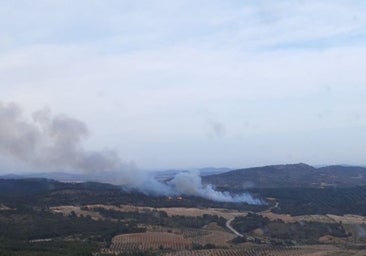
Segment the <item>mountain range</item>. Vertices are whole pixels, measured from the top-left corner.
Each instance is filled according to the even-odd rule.
[[[271,188],[288,187],[292,188],[299,187],[314,187],[318,188],[331,187],[342,187],[361,186],[366,185],[366,167],[336,165],[317,168],[303,163],[297,164],[273,165],[268,166],[249,168],[234,170],[228,172],[202,177],[203,182],[207,184],[212,184],[217,187],[235,189],[262,188]]]
[[[200,173],[204,184],[211,184],[218,188],[225,190],[240,190],[252,188],[288,188],[307,187],[314,188],[337,187],[349,187],[366,185],[366,168],[358,166],[340,165],[318,167],[314,167],[303,163],[295,164],[272,165],[232,170],[228,168],[204,168],[196,170]],[[115,184],[114,177],[118,176],[118,172],[110,172],[90,173],[86,174],[78,173],[52,172],[48,173],[12,174],[0,176],[0,178],[9,179],[40,178],[45,178],[65,182],[86,182],[91,181],[109,183]],[[163,182],[172,179],[175,175],[184,170],[169,170],[154,173],[156,179]]]

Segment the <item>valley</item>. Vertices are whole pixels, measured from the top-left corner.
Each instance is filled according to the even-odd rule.
[[[257,187],[238,191],[234,186],[231,193],[245,192],[261,200],[263,204],[251,205],[247,203],[219,202],[183,194],[176,196],[152,196],[136,191],[125,191],[119,186],[95,182],[79,183],[66,183],[46,179],[32,178],[30,179],[0,179],[0,255],[38,255],[46,250],[48,255],[164,255],[170,256],[239,255],[276,255],[280,256],[293,255],[366,255],[366,249],[366,196],[366,187],[362,186],[318,187],[290,187],[284,186],[267,188]],[[218,184],[216,189],[223,189]]]

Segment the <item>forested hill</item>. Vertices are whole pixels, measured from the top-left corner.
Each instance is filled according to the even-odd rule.
[[[299,164],[276,165],[243,169],[235,170],[220,174],[203,177],[203,183],[212,184],[221,188],[233,189],[264,188],[297,187],[313,187],[317,188],[326,187],[346,187],[366,185],[366,168],[362,167],[340,166],[329,166],[320,168],[316,168],[306,164],[301,163]]]
[[[71,189],[77,189],[100,190],[109,190],[113,189],[116,190],[120,190],[120,187],[109,184],[95,182],[75,183],[65,183],[53,180],[42,178],[13,179],[6,179],[0,178],[0,195],[7,194],[19,195],[28,194],[35,194],[50,191],[64,190]]]

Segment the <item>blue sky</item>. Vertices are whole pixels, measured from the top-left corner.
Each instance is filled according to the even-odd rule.
[[[0,86],[2,103],[14,102],[22,106],[25,118],[30,118],[32,112],[47,107],[54,113],[64,113],[86,123],[91,134],[84,146],[93,150],[104,148],[117,150],[122,159],[135,162],[141,169],[190,168],[209,166],[226,166],[234,168],[281,163],[304,162],[311,164],[365,164],[366,148],[366,15],[366,4],[362,1],[132,1],[11,1],[1,0],[0,6]]]

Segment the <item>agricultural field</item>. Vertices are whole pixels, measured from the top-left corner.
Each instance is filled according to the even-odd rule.
[[[91,210],[99,208],[104,208],[108,210],[111,210],[125,212],[143,212],[147,210],[154,210],[167,212],[168,216],[177,216],[175,215],[195,217],[200,216],[206,214],[215,215],[229,219],[238,216],[246,215],[246,211],[240,211],[232,209],[208,208],[196,208],[188,207],[190,208],[182,207],[155,207],[157,208],[150,207],[146,207],[130,205],[118,205],[120,206],[98,204],[94,205],[88,205],[82,208]]]
[[[166,211],[169,216],[178,215],[191,216],[195,217],[200,216],[207,214],[215,215],[223,217],[227,219],[233,218],[237,216],[247,215],[246,214],[246,212],[242,212],[237,210],[224,209],[208,208],[190,208],[175,207],[171,208],[158,208],[158,210]]]
[[[239,216],[246,216],[247,212],[228,209],[204,208],[206,209],[194,208],[175,207],[169,208],[164,208],[142,207],[130,205],[119,205],[121,206],[97,204],[95,205],[88,205],[83,207],[68,205],[50,207],[50,210],[56,213],[61,213],[65,215],[69,215],[73,212],[78,216],[89,216],[94,219],[104,219],[95,209],[102,208],[109,210],[124,212],[144,212],[153,210],[166,212],[168,216],[185,216],[196,217],[204,215],[204,214],[220,216],[229,219]],[[306,215],[292,216],[289,214],[280,214],[267,211],[257,213],[272,220],[281,220],[287,223],[291,223],[303,221],[314,222],[333,223],[337,223],[341,222],[345,224],[366,224],[366,216],[348,214],[342,215],[327,214],[323,215]],[[5,206],[0,206],[0,210],[10,209]]]
[[[158,255],[171,256],[362,256],[366,255],[366,250],[360,250],[348,249],[332,245],[317,245],[303,246],[283,247],[279,247],[264,245],[255,245],[247,244],[243,246],[234,248],[219,248],[191,250],[193,248],[181,250],[163,250],[163,246],[158,247],[161,253]],[[102,253],[114,255],[129,255],[139,247],[134,243],[118,243],[109,249],[104,249]],[[155,244],[152,239],[150,243],[140,244],[140,248],[148,248],[152,249]],[[168,249],[175,245],[175,248],[181,248],[182,244],[177,245],[177,242],[169,241],[166,245]],[[141,239],[143,235],[135,240],[132,241],[137,241]],[[118,239],[122,239],[119,236]]]
[[[150,250],[157,252],[170,253],[166,255],[285,255],[311,255],[315,256],[328,255],[351,255],[352,250],[343,250],[337,247],[318,247],[315,251],[308,247],[301,247],[301,244],[321,244],[330,246],[335,245],[346,247],[351,244],[362,246],[366,239],[366,222],[364,216],[346,214],[342,216],[329,214],[323,215],[319,214],[292,216],[288,214],[274,213],[268,210],[256,214],[248,212],[229,209],[205,208],[187,208],[181,207],[163,208],[145,207],[130,205],[112,205],[94,204],[82,206],[59,206],[51,207],[50,210],[55,213],[61,213],[65,216],[75,215],[80,218],[88,216],[94,220],[109,220],[124,223],[137,222],[140,229],[145,231],[141,233],[118,234],[114,236],[109,246],[102,249],[102,253],[115,255]],[[226,226],[228,222],[236,227],[245,239],[239,242],[234,241],[239,238]],[[227,221],[225,225],[216,218],[212,216],[219,216]],[[330,254],[331,250],[335,254]]]
[[[5,191],[0,202],[0,255],[23,255],[18,251],[25,252],[33,251],[32,255],[41,255],[46,247],[50,255],[101,255],[154,256],[227,255],[320,256],[366,256],[366,220],[364,216],[345,211],[340,214],[329,213],[321,214],[316,211],[307,214],[308,209],[298,210],[299,215],[284,212],[280,209],[286,198],[273,197],[269,199],[270,203],[262,209],[250,210],[240,205],[222,204],[219,208],[216,202],[200,201],[202,199],[186,198],[180,201],[174,199],[169,201],[166,197],[149,197],[139,194],[126,194],[109,187],[96,188],[75,184],[56,184],[58,190],[47,192],[32,192],[33,200],[29,200],[30,192],[21,190],[15,195]],[[45,181],[37,181],[34,186],[27,186],[38,190]],[[48,183],[43,187],[50,187]],[[196,207],[192,206],[196,202]]]
[[[170,233],[164,232],[145,232],[147,233],[125,234],[116,236],[112,239],[112,243],[110,249],[113,251],[119,251],[123,252],[135,249],[141,250],[143,251],[151,249],[155,250],[160,249],[180,250],[191,249],[192,247],[192,243],[191,239],[185,237],[181,234]]]
[[[320,256],[327,255],[328,250],[319,250],[319,248],[299,248],[295,247],[291,248],[282,247],[284,248],[262,247],[246,247],[248,248],[234,249],[210,249],[206,250],[186,251],[177,252],[171,253],[167,253],[166,256]]]
[[[55,213],[60,213],[66,216],[68,216],[74,214],[79,217],[84,216],[89,216],[94,220],[100,220],[104,218],[97,212],[88,210],[80,209],[82,208],[78,206],[74,206],[68,205],[66,206],[62,206],[50,207],[50,210]]]
[[[304,248],[264,248],[260,247],[256,248],[238,249],[214,249],[192,250],[186,250],[159,254],[159,255],[170,256],[362,256],[366,255],[366,250],[361,251],[353,250],[345,250],[334,247],[335,248],[320,249],[315,246],[312,247]],[[127,254],[121,254],[117,251],[108,251],[104,251],[105,254],[120,255],[129,255]]]
[[[125,253],[133,251],[160,250],[166,250],[175,251],[188,250],[196,248],[215,247],[221,247],[230,246],[229,241],[235,237],[235,235],[222,231],[191,229],[186,229],[180,230],[176,229],[166,231],[162,230],[158,231],[130,234],[124,234],[115,236],[112,240],[111,246],[107,249],[102,250],[105,253]]]

